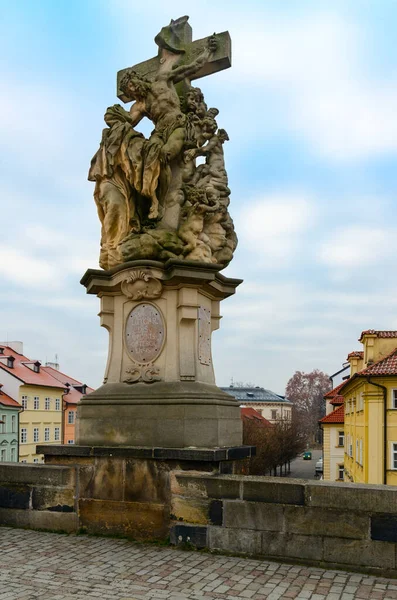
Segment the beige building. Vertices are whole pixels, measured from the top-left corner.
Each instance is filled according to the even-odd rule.
[[[224,392],[228,393],[236,398],[241,406],[254,408],[258,412],[266,419],[272,423],[276,423],[283,420],[291,420],[292,416],[292,409],[293,403],[284,397],[264,388],[258,387],[238,387],[230,386],[221,388]]]
[[[320,424],[323,430],[323,479],[329,481],[344,481],[344,398],[338,393],[344,382],[325,395],[326,403],[326,416],[320,420]]]

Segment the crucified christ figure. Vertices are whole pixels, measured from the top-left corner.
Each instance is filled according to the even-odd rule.
[[[159,68],[152,82],[147,80],[133,71],[127,71],[120,83],[120,88],[127,96],[135,101],[130,110],[131,124],[133,128],[146,116],[154,123],[155,128],[143,149],[143,165],[142,188],[138,190],[141,195],[150,199],[151,203],[148,217],[156,220],[159,215],[159,207],[158,186],[160,182],[161,197],[164,198],[171,182],[172,172],[170,165],[175,159],[181,158],[186,134],[185,128],[186,117],[181,111],[179,97],[174,85],[186,78],[192,77],[209,59],[218,46],[215,36],[211,36],[204,51],[193,61],[189,64],[176,66],[180,57],[167,49],[163,48]]]

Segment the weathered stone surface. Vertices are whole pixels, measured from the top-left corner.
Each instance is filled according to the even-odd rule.
[[[214,477],[202,475],[188,474],[179,473],[175,475],[177,483],[179,487],[179,493],[183,495],[195,497],[199,496],[217,499],[235,499],[240,498],[240,492],[241,478],[230,476]]]
[[[324,508],[285,506],[284,509],[285,527],[285,531],[296,534],[301,534],[332,537],[362,539],[368,539],[369,535],[369,516],[366,514],[361,514],[349,511]]]
[[[17,463],[11,464],[10,463],[4,464],[0,464],[0,482],[20,483],[27,484],[52,485],[74,485],[74,469],[62,466],[53,466]]]
[[[165,539],[169,531],[169,512],[164,504],[113,501],[89,499],[79,499],[79,513],[81,525],[86,527],[89,533],[114,534],[130,536],[137,540],[154,539]]]
[[[182,521],[188,523],[205,525],[209,523],[209,504],[208,500],[200,499],[193,499],[191,498],[187,499],[180,497],[173,497],[171,503],[171,518],[175,520]]]
[[[307,560],[321,561],[323,556],[323,539],[319,536],[309,536],[297,535],[289,533],[262,532],[262,546],[261,553],[266,556],[282,557],[289,558],[295,558],[300,560],[309,559]]]
[[[243,480],[243,499],[253,501],[285,504],[304,505],[304,495],[305,485],[299,480],[292,479],[287,481],[269,477],[245,477]]]
[[[43,510],[38,511],[30,510],[24,510],[0,508],[0,523],[5,526],[45,530],[71,533],[77,531],[79,527],[78,518],[76,513],[59,512],[55,512]]]
[[[363,511],[373,513],[397,513],[397,487],[391,486],[379,486],[363,484],[338,483],[318,482],[317,484],[306,484],[306,506],[320,506],[337,509],[344,507],[352,511]]]
[[[124,480],[125,476],[124,469],[124,461],[120,458],[110,458],[102,457],[95,460],[92,466],[82,467],[79,470],[79,477],[80,489],[79,493],[81,498],[93,498],[107,500],[123,500],[124,492]]]
[[[32,510],[45,510],[57,512],[75,512],[75,491],[73,488],[51,487],[40,487],[38,486],[33,488],[32,493]]]
[[[169,470],[160,461],[146,460],[125,459],[125,468],[124,501],[166,503],[170,498]]]
[[[358,540],[349,540],[341,538],[324,538],[324,560],[330,562],[344,565],[348,565],[372,567],[377,567],[385,569],[395,569],[395,545],[387,542]]]
[[[266,503],[230,501],[224,501],[224,523],[225,527],[241,529],[251,529],[259,531],[282,531],[284,524],[283,506],[274,504]]]
[[[261,554],[262,550],[262,542],[261,533],[257,531],[240,529],[229,529],[222,527],[209,526],[208,530],[209,534],[209,548],[212,550],[221,550],[234,553],[239,553],[253,555]]]
[[[62,444],[58,445],[52,444],[51,445],[45,444],[39,445],[36,446],[36,451],[38,454],[51,455],[64,455],[68,457],[73,456],[79,457],[86,456],[90,456],[92,448],[89,446]],[[26,467],[33,465],[23,465]],[[40,467],[34,466],[38,469]]]
[[[79,427],[78,444],[110,447],[129,446],[183,449],[194,446],[200,449],[224,448],[225,459],[228,459],[226,448],[238,446],[242,441],[240,410],[236,401],[212,385],[195,382],[173,382],[138,383],[130,385],[125,383],[107,383],[79,403],[78,410]],[[250,447],[242,447],[241,454],[246,455],[252,453]]]

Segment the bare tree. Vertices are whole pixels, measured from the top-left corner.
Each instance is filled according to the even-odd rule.
[[[280,421],[267,427],[254,421],[243,419],[243,444],[256,446],[256,456],[251,458],[245,469],[249,474],[256,475],[277,474],[278,470],[281,473],[283,467],[289,465],[290,461],[298,455],[305,448],[305,440],[295,422],[287,420]]]
[[[325,414],[325,403],[324,396],[332,387],[331,383],[327,374],[316,369],[309,373],[298,371],[288,381],[285,393],[286,397],[294,403],[295,420],[297,425],[301,430],[302,434],[305,434],[310,442],[314,442],[319,429],[318,422]]]
[[[254,384],[255,383],[250,382],[236,381],[237,382],[233,382],[233,387],[238,388],[252,388],[259,387]]]

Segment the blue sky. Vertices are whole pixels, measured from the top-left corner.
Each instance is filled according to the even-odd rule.
[[[225,274],[245,279],[236,296],[224,302],[221,329],[213,335],[213,351],[218,385],[228,385],[231,379],[249,381],[281,393],[294,370],[322,369],[330,373],[337,370],[350,351],[359,347],[357,340],[362,329],[397,329],[395,259],[397,247],[396,168],[397,142],[397,66],[395,32],[397,5],[393,0],[365,1],[271,0],[176,2],[117,0],[0,0],[1,39],[0,44],[1,97],[0,150],[2,259],[0,263],[0,338],[23,340],[29,357],[52,361],[57,352],[63,370],[95,387],[101,383],[107,352],[107,332],[99,327],[97,298],[86,295],[78,281],[87,268],[97,267],[99,228],[92,194],[94,186],[86,180],[90,160],[99,145],[106,107],[117,102],[115,87],[116,71],[155,55],[154,35],[171,19],[189,13],[195,39],[228,29],[233,41],[233,68],[199,81],[208,104],[220,108],[219,123],[231,136],[225,150],[232,195],[231,209],[239,239],[238,251]]]

